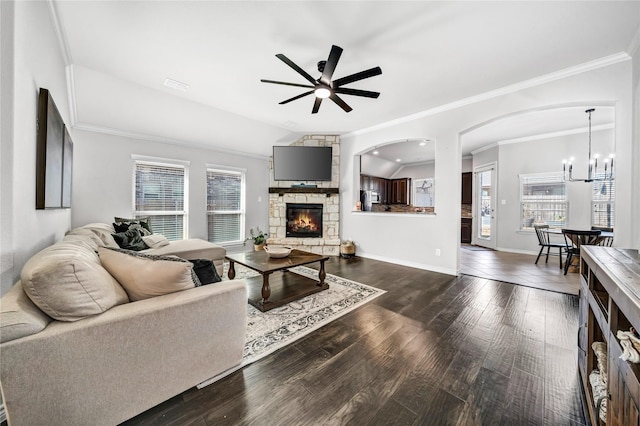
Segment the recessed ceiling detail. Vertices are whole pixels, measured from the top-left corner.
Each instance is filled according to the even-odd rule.
[[[190,86],[188,84],[175,80],[168,78],[166,78],[164,84],[167,87],[177,90],[183,91],[187,91]]]

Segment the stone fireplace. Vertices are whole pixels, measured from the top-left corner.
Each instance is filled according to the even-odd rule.
[[[303,137],[292,145],[315,146],[331,146],[333,155],[332,162],[332,181],[305,182],[308,187],[299,187],[301,182],[275,181],[273,177],[273,164],[271,170],[269,194],[269,236],[267,240],[267,244],[288,246],[297,249],[324,255],[338,256],[340,252],[340,225],[339,166],[340,145],[338,136],[329,136],[315,135]]]
[[[310,204],[286,203],[286,229],[285,233],[286,237],[311,238],[322,238],[323,208],[323,204],[318,203]]]

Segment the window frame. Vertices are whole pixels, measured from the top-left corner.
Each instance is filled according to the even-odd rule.
[[[189,171],[190,161],[170,159],[164,158],[132,154],[131,157],[133,165],[132,170],[132,207],[133,217],[154,216],[182,216],[182,240],[188,237],[189,210],[188,206],[189,194]],[[152,166],[163,167],[183,170],[183,210],[178,211],[158,210],[136,210],[136,173],[138,164],[142,164]]]
[[[591,202],[591,216],[590,218],[591,226],[602,227],[609,227],[613,228],[615,225],[615,209],[616,191],[615,178],[610,181],[596,181],[592,182],[590,202]],[[600,223],[596,223],[595,219],[596,215],[595,207],[597,204],[601,204],[605,206],[608,204],[611,205],[611,222],[607,224]],[[597,200],[593,198],[596,193],[596,185],[609,185],[609,194],[613,193],[612,199],[608,200]],[[596,178],[604,178],[604,173],[599,173]]]
[[[216,214],[239,214],[239,234],[237,240],[221,241],[214,243],[223,246],[229,246],[233,245],[244,244],[245,240],[244,236],[246,233],[246,194],[247,190],[246,181],[246,175],[247,169],[213,164],[206,164],[206,182],[205,205],[207,221],[207,240],[211,242],[211,237],[209,234],[209,217]],[[208,201],[209,183],[209,172],[217,172],[221,174],[236,175],[240,175],[240,210],[210,210]]]
[[[559,229],[568,227],[568,222],[570,207],[569,198],[567,192],[568,188],[562,176],[562,172],[544,172],[540,173],[522,174],[518,175],[519,179],[519,193],[520,197],[519,214],[519,221],[518,230],[522,232],[534,232],[533,225],[537,223],[534,216],[531,226],[525,226],[526,219],[525,216],[525,203],[552,204],[564,204],[564,221],[551,221],[545,220],[551,229]],[[526,179],[532,179],[537,178],[542,183],[544,183],[543,177],[548,177],[547,182],[555,184],[562,183],[564,187],[564,200],[534,201],[526,201],[523,189],[528,182],[525,182]],[[552,223],[554,222],[563,222],[561,223]]]

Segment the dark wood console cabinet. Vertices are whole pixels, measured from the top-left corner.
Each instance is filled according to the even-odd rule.
[[[616,335],[618,330],[627,331],[632,327],[640,331],[640,257],[637,250],[592,246],[581,246],[580,272],[581,276],[578,342],[578,368],[585,395],[586,409],[589,421],[594,425],[640,425],[640,364],[633,363],[620,359],[623,349]],[[591,345],[597,341],[604,342],[607,348],[606,401],[606,423],[600,422],[589,377],[590,373],[598,368],[596,356]]]

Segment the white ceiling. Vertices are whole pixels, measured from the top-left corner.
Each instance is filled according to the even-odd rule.
[[[578,1],[544,2],[322,1],[310,2],[272,1],[53,1],[74,75],[78,124],[151,135],[261,155],[270,155],[272,144],[287,143],[306,133],[341,134],[365,128],[627,50],[640,24],[640,2]],[[306,80],[274,56],[281,52],[313,76],[319,76],[315,63],[326,59],[333,43],[345,49],[333,77],[337,78],[380,65],[384,74],[345,86],[382,92],[378,100],[342,95],[354,111],[346,113],[331,101],[325,99],[318,114],[311,114],[313,99],[311,95],[281,106],[277,103],[307,90],[302,88],[260,83],[261,78],[306,84]],[[570,120],[552,119],[548,111],[543,123],[557,123],[548,127],[540,123],[541,114],[496,123],[466,135],[462,144],[480,143],[560,130]],[[190,85],[187,91],[176,91],[162,85],[167,77]],[[586,126],[584,107],[580,107],[570,126]]]

